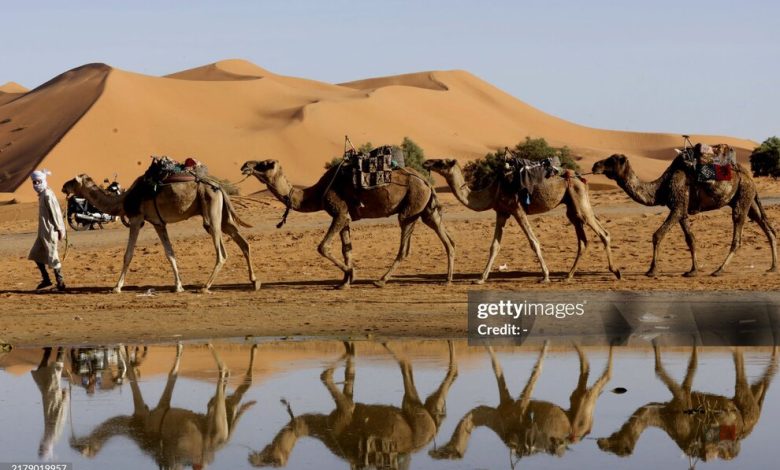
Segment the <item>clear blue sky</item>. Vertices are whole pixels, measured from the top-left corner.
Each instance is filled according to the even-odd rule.
[[[725,134],[758,140],[780,132],[780,0],[706,1],[475,1],[221,1],[94,1],[70,0],[66,2],[14,2],[2,5],[0,83],[13,80],[31,88],[70,68],[90,62],[103,62],[124,69],[157,76],[227,58],[244,58],[277,73],[332,82],[434,69],[465,69],[530,104],[552,114],[585,125],[610,129]]]

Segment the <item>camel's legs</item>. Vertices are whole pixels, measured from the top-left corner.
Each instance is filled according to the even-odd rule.
[[[491,243],[489,257],[485,268],[479,280],[475,281],[476,284],[483,284],[487,279],[490,273],[493,264],[500,250],[503,232],[504,228],[509,217],[508,213],[500,211],[496,211],[496,220],[493,239]]]
[[[249,274],[250,282],[255,290],[259,290],[261,283],[258,281],[254,271],[253,266],[250,247],[248,241],[243,236],[236,225],[229,221],[226,221],[222,226],[222,231],[232,238],[241,250],[246,260]]]
[[[543,361],[547,351],[549,342],[545,341],[531,375],[526,385],[518,398],[521,410],[524,414],[531,400],[536,383],[541,373],[542,369]]]
[[[680,220],[685,215],[677,210],[671,210],[666,219],[653,235],[653,255],[650,267],[646,274],[647,276],[652,277],[657,274],[657,269],[659,250],[661,243],[672,226]]]
[[[221,224],[216,224],[212,223],[205,227],[212,237],[213,244],[215,249],[216,257],[214,269],[202,289],[204,292],[208,292],[216,277],[226,261],[226,252],[222,238]],[[223,215],[222,211],[223,207],[223,202],[220,192],[219,196],[211,200],[211,205],[206,210],[211,221],[218,221],[222,220]]]
[[[438,423],[440,419],[444,417],[445,413],[446,399],[449,389],[458,375],[458,370],[455,358],[454,346],[452,341],[448,341],[449,355],[449,363],[447,373],[437,390],[430,395],[426,400],[424,406],[428,412],[434,419]]]
[[[621,272],[614,264],[611,251],[611,239],[608,232],[598,220],[590,207],[588,207],[588,210],[584,210],[585,222],[598,236],[604,245],[607,258],[609,270],[615,275],[617,279],[621,279]]]
[[[411,236],[418,217],[415,216],[403,219],[399,216],[399,222],[401,230],[401,234],[399,248],[396,258],[385,274],[378,280],[373,283],[380,288],[386,283],[403,260],[407,252],[409,251],[407,246],[410,242]]]
[[[408,360],[398,357],[394,351],[386,344],[383,344],[387,351],[392,355],[399,365],[402,375],[404,387],[404,395],[402,401],[402,409],[405,414],[410,417],[416,416],[424,406],[420,398],[414,382],[413,371],[412,367]]]
[[[578,243],[577,253],[572,266],[567,276],[567,280],[573,278],[582,255],[587,251],[588,245],[588,240],[584,228],[584,222],[575,207],[574,209],[573,204],[567,207],[567,217],[574,227]]]
[[[543,273],[543,278],[540,282],[549,282],[549,271],[543,258],[541,250],[541,246],[538,240],[534,234],[524,211],[517,207],[513,213],[514,217],[520,225],[537,257]]]
[[[656,342],[653,342],[655,357],[655,371],[660,380],[664,383],[672,394],[675,400],[687,409],[692,406],[690,400],[692,384],[695,373],[697,369],[698,360],[696,344],[693,347],[685,377],[681,385],[674,381],[663,366],[661,359],[660,348]]]
[[[339,214],[334,217],[328,230],[325,236],[318,246],[318,252],[333,263],[346,274],[349,272],[349,267],[344,263],[332,255],[330,249],[330,243],[334,236],[341,231],[344,227],[349,225],[349,218]]]
[[[435,208],[432,211],[423,213],[422,218],[423,222],[437,234],[444,246],[448,258],[447,279],[447,284],[451,283],[453,279],[454,263],[455,255],[454,244],[451,237],[447,231],[444,225],[439,208]]]
[[[748,211],[749,211],[749,207],[742,207],[739,205],[735,205],[732,210],[733,232],[732,242],[730,250],[722,265],[711,275],[718,276],[723,274],[727,266],[737,251],[741,246],[741,238]]]
[[[500,403],[503,404],[512,402],[512,398],[508,390],[502,368],[491,346],[487,348],[491,359],[491,363],[497,383],[499,395]]]
[[[257,344],[253,344],[250,351],[250,356],[249,363],[242,382],[231,395],[226,397],[225,401],[229,427],[229,431],[233,430],[242,414],[248,409],[255,405],[257,401],[251,401],[242,405],[239,409],[239,405],[244,395],[252,385],[253,370],[253,366],[256,354]]]
[[[209,439],[212,439],[212,445],[216,445],[227,440],[229,435],[229,427],[227,413],[226,400],[225,396],[229,371],[224,364],[212,344],[208,344],[219,370],[219,378],[217,382],[215,395],[209,403],[206,419],[207,424],[206,435]]]
[[[172,245],[165,225],[153,225],[163,246],[166,256],[170,263],[174,274],[175,287],[174,292],[181,292],[184,290],[181,281]]]
[[[694,235],[691,229],[688,217],[682,217],[679,221],[682,230],[692,258],[692,266],[690,270],[683,275],[686,277],[692,277],[698,275],[698,264],[696,252],[696,243]]]
[[[124,283],[125,277],[133,257],[135,247],[141,227],[143,223],[143,218],[139,216],[133,219],[129,228],[129,235],[126,250],[124,256],[123,267],[116,285],[113,290],[116,293],[120,293]]]
[[[333,380],[333,376],[336,365],[335,362],[323,372],[320,377],[321,381],[329,392],[336,405],[339,412],[339,421],[344,422],[348,422],[354,407],[351,394],[349,396],[337,388]],[[351,356],[352,355],[348,353],[341,357],[343,358],[347,358],[348,361]],[[350,373],[353,383],[354,381],[354,367]],[[345,370],[345,376],[349,373]]]
[[[455,245],[452,241],[452,238],[444,225],[444,222],[441,217],[441,211],[437,206],[434,210],[424,212],[422,217],[423,223],[432,229],[439,237],[444,248],[447,253],[447,284],[452,283],[452,277],[455,266]]]
[[[354,270],[352,254],[352,250],[350,226],[346,225],[340,232],[340,234],[342,245],[342,253],[344,260],[344,262],[348,269],[345,273],[344,278],[340,287],[348,288],[354,280]]]
[[[749,218],[758,224],[759,226],[766,235],[769,243],[772,257],[772,264],[768,272],[777,272],[777,257],[776,234],[768,219],[763,214],[757,198],[752,203],[748,213]]]
[[[183,345],[179,342],[176,349],[176,355],[173,367],[169,373],[168,379],[164,390],[155,409],[164,410],[170,408],[173,390],[177,379],[183,350]]]

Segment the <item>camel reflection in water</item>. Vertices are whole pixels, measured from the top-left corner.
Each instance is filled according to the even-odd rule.
[[[515,465],[520,458],[542,452],[562,457],[570,445],[578,442],[591,431],[596,402],[604,387],[611,378],[613,353],[610,347],[606,366],[602,374],[589,389],[587,385],[590,369],[587,357],[579,346],[575,346],[579,357],[580,371],[577,385],[570,397],[570,408],[566,410],[550,402],[532,399],[534,389],[541,372],[548,345],[547,341],[542,348],[532,373],[524,389],[516,400],[512,398],[506,384],[502,368],[492,348],[488,348],[499,393],[499,403],[498,407],[478,406],[467,413],[458,424],[449,442],[437,449],[428,452],[435,459],[458,459],[465,455],[471,434],[475,427],[484,426],[494,431],[509,448],[515,459],[511,464]]]
[[[306,414],[296,417],[288,407],[291,420],[262,451],[249,454],[250,463],[255,466],[285,466],[298,438],[309,436],[318,439],[335,455],[348,461],[352,469],[375,468],[391,469],[408,468],[411,455],[426,446],[436,435],[445,415],[446,396],[457,375],[457,366],[452,342],[448,342],[449,354],[449,364],[447,372],[439,387],[423,402],[418,395],[413,376],[412,365],[405,359],[399,358],[389,347],[385,346],[393,356],[400,367],[403,380],[404,392],[401,408],[387,405],[356,403],[353,398],[353,388],[355,379],[354,344],[345,342],[345,354],[321,374],[321,380],[332,396],[336,407],[330,414]],[[345,360],[345,381],[342,391],[337,388],[333,380],[334,369],[341,360]]]
[[[73,435],[70,446],[88,457],[94,457],[111,437],[120,435],[129,437],[145,452],[153,457],[161,469],[178,469],[190,466],[200,470],[213,461],[215,453],[228,442],[240,418],[255,402],[241,403],[243,396],[252,384],[252,371],[257,345],[251,347],[249,364],[242,383],[231,396],[226,394],[228,370],[210,343],[209,346],[218,368],[218,377],[215,394],[209,402],[205,415],[184,409],[171,407],[171,401],[178,374],[183,348],[180,342],[176,349],[176,357],[164,390],[156,406],[151,409],[146,405],[137,381],[136,363],[130,362],[127,371],[132,391],[134,410],[132,415],[110,418],[98,426],[87,436],[79,438]],[[124,357],[130,357],[126,348]]]
[[[750,385],[746,376],[742,349],[735,349],[732,354],[735,370],[735,391],[733,399],[708,393],[691,391],[698,364],[697,347],[693,348],[682,384],[678,384],[668,374],[662,363],[660,347],[654,342],[656,376],[667,386],[672,395],[672,400],[662,403],[649,403],[637,409],[623,426],[609,437],[598,439],[598,445],[602,450],[622,456],[631,455],[639,438],[647,427],[660,427],[689,458],[710,461],[718,458],[729,460],[737,456],[740,449],[740,441],[751,433],[760,416],[767,390],[778,368],[777,347],[773,349],[771,360],[760,377]]]

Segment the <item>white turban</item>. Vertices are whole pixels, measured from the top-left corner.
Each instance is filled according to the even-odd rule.
[[[47,187],[47,176],[51,174],[50,170],[45,169],[41,170],[37,170],[32,173],[31,176],[33,183],[34,190],[38,193],[43,192]],[[37,185],[36,182],[40,182]]]

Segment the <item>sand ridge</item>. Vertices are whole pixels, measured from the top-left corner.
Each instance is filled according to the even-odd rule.
[[[681,142],[679,135],[601,130],[575,124],[537,110],[466,71],[433,71],[359,80],[338,85],[275,74],[244,60],[232,59],[160,77],[148,76],[100,65],[90,65],[75,69],[0,107],[0,120],[9,119],[14,123],[34,119],[39,138],[29,130],[15,135],[13,123],[0,124],[0,147],[10,144],[11,149],[0,149],[0,166],[7,174],[0,184],[0,191],[14,193],[0,198],[30,200],[35,196],[28,185],[18,186],[38,163],[54,171],[54,186],[81,172],[99,180],[118,172],[122,184],[128,185],[147,167],[150,155],[167,155],[181,160],[192,155],[207,164],[214,175],[231,180],[240,179],[239,165],[250,159],[276,158],[293,184],[312,184],[322,175],[324,163],[343,151],[343,136],[348,133],[354,143],[399,143],[407,135],[423,147],[429,157],[452,157],[467,161],[531,137],[545,137],[552,145],[566,145],[583,158],[580,164],[587,171],[595,160],[620,151],[632,157],[632,165],[641,177],[651,178],[661,174]],[[736,147],[743,160],[757,143],[729,137],[693,135],[693,141],[724,142]],[[258,182],[247,183],[247,194],[262,189]],[[23,134],[34,138],[20,139]]]

